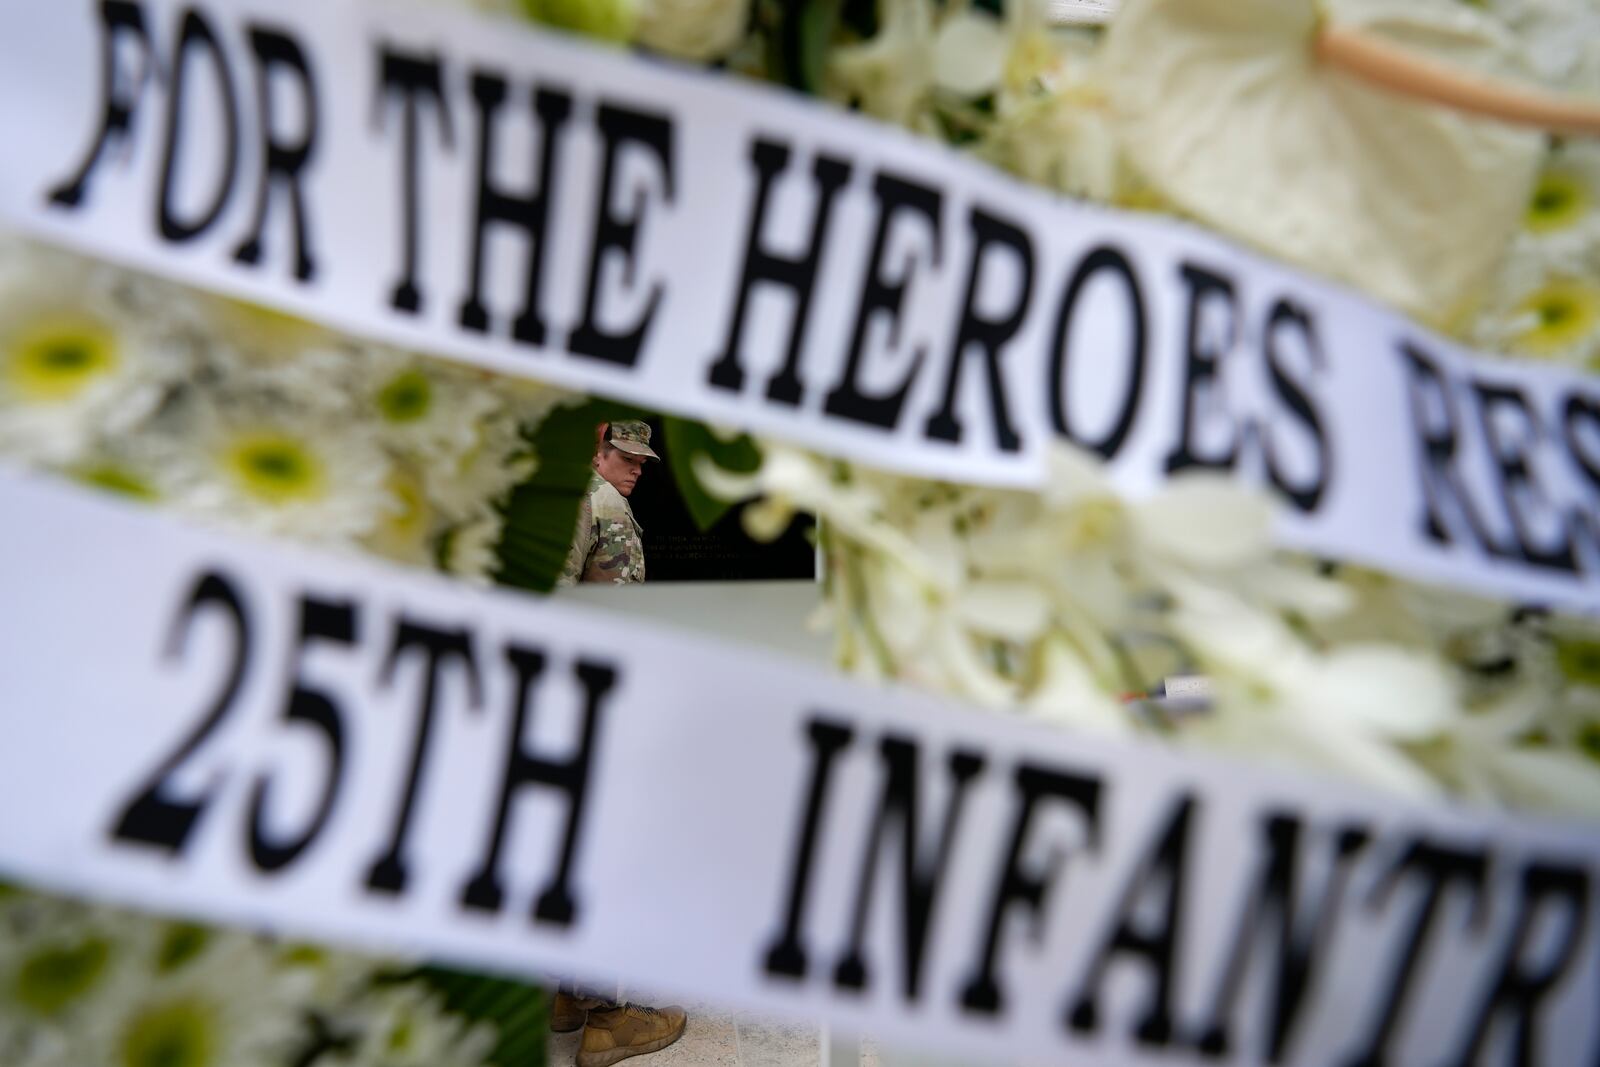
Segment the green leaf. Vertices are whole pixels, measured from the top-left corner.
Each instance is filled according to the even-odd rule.
[[[665,458],[670,467],[680,496],[693,521],[701,531],[706,531],[727,513],[733,504],[711,496],[700,484],[693,470],[695,454],[707,454],[718,466],[740,473],[753,472],[760,464],[760,452],[750,437],[744,434],[732,441],[722,441],[701,423],[668,417],[664,420]]]
[[[596,445],[595,430],[599,423],[618,419],[647,417],[642,411],[620,403],[592,399],[580,406],[556,408],[527,439],[538,460],[534,475],[514,489],[501,509],[505,525],[497,550],[499,565],[494,577],[500,584],[541,592],[549,592],[558,580],[573,538],[579,505],[588,487]]]
[[[842,0],[789,0],[769,7],[776,24],[768,37],[769,47],[768,65],[773,78],[802,92],[813,94],[820,92],[829,48],[839,24]]]
[[[487,1060],[499,1067],[543,1067],[546,1061],[546,1040],[548,1028],[548,1001],[546,992],[538,987],[507,979],[429,966],[404,977],[423,980],[442,997],[446,1010],[474,1021],[492,1024],[498,1033],[497,1042]]]

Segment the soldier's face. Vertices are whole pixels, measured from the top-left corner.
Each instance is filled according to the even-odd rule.
[[[635,456],[615,448],[603,451],[597,456],[595,464],[598,473],[621,494],[625,497],[629,495],[640,477],[647,457]]]

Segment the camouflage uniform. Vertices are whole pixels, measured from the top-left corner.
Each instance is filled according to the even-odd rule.
[[[625,497],[596,472],[591,477],[587,494],[581,503],[574,540],[557,585],[568,586],[582,582],[609,582],[620,584],[644,581],[645,571],[641,528],[633,515]]]

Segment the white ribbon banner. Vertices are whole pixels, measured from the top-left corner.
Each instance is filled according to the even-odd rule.
[[[1501,596],[1593,610],[1600,601],[1600,383],[1567,372],[1482,361],[1349,292],[1272,264],[1191,227],[1060,200],[912,136],[735,77],[685,70],[472,14],[365,0],[107,0],[0,4],[0,221],[54,241],[388,341],[792,440],[885,467],[971,483],[1038,485],[1047,441],[1060,434],[1107,457],[1120,488],[1137,495],[1186,470],[1227,470],[1272,489],[1286,503],[1280,538],[1288,546]]]
[[[423,953],[486,970],[570,973],[855,1028],[950,1054],[1092,1064],[1592,1063],[1600,1041],[1599,839],[1593,829],[1396,802],[1279,771],[1080,737],[894,690],[864,687],[760,652],[677,637],[598,610],[469,587],[366,562],[234,540],[72,489],[0,473],[0,877],[290,934]]]

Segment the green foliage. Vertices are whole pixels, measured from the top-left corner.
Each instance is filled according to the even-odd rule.
[[[421,979],[443,998],[446,1009],[473,1021],[490,1023],[496,1028],[499,1040],[487,1059],[498,1067],[543,1067],[546,1061],[546,1040],[548,1028],[548,997],[543,989],[513,980],[434,967],[426,967],[407,977]]]
[[[828,50],[839,27],[843,0],[782,0],[768,5],[766,15],[772,28],[767,36],[769,73],[773,79],[805,93],[816,94],[821,88]]]
[[[754,471],[760,462],[760,452],[750,437],[742,435],[731,441],[722,441],[701,423],[670,417],[664,420],[665,460],[669,464],[680,495],[691,517],[701,531],[707,530],[726,514],[732,505],[710,495],[700,484],[693,471],[694,455],[706,454],[719,466],[739,473]]]
[[[572,541],[579,506],[588,486],[596,444],[595,429],[600,422],[645,416],[641,411],[615,402],[592,400],[575,407],[559,407],[550,414],[527,439],[537,458],[537,471],[514,490],[502,508],[505,526],[497,551],[499,565],[494,577],[498,583],[541,593],[551,590],[560,574]]]

